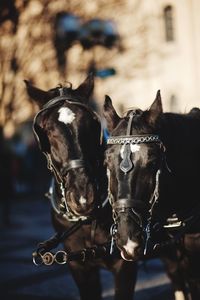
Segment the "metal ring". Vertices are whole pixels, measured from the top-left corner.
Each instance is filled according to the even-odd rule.
[[[50,252],[46,252],[46,254],[45,252],[43,256],[42,254],[43,263],[46,265],[52,265],[54,262],[54,255]]]
[[[68,255],[65,251],[61,250],[60,250],[58,251],[57,251],[54,258],[56,263],[62,265],[62,264],[66,264],[68,259]]]
[[[117,224],[115,223],[114,222],[111,226],[110,230],[110,234],[112,237],[116,237],[114,236],[116,235],[118,230],[117,229]]]
[[[36,252],[35,251],[32,255],[32,260],[34,264],[34,265],[39,266],[43,264],[43,260],[41,254]]]
[[[95,258],[96,254],[96,252],[94,248],[92,249],[91,250],[93,258]]]
[[[83,262],[85,262],[86,258],[86,249],[83,249],[83,251],[81,251],[81,254],[83,254],[83,258],[80,260]]]

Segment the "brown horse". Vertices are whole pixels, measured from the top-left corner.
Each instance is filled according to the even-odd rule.
[[[139,109],[131,110],[123,117],[119,117],[114,108],[111,100],[107,95],[104,106],[104,114],[107,121],[107,126],[111,135],[108,141],[108,147],[106,155],[106,160],[109,177],[109,189],[112,203],[114,219],[117,227],[116,242],[123,258],[127,260],[136,260],[151,253],[155,253],[164,259],[170,277],[175,288],[176,299],[200,299],[200,261],[199,257],[200,245],[200,216],[199,181],[200,159],[200,110],[195,108],[188,114],[163,113],[160,93],[158,90],[156,98],[149,110],[143,111]]]
[[[26,82],[28,94],[39,104],[40,110],[36,116],[34,122],[34,131],[41,150],[47,158],[49,167],[54,173],[53,197],[52,201],[53,207],[52,217],[54,226],[57,232],[63,232],[71,227],[77,222],[84,220],[82,226],[64,241],[64,247],[66,251],[78,251],[85,248],[105,243],[110,241],[110,228],[112,224],[112,213],[110,204],[102,205],[105,199],[107,191],[107,182],[105,169],[103,166],[104,148],[101,142],[101,125],[98,117],[89,107],[88,102],[94,86],[93,77],[89,76],[76,90],[71,87],[61,87],[46,91],[41,90]],[[108,255],[107,257],[85,261],[70,261],[68,264],[74,279],[79,289],[80,295],[82,300],[97,300],[101,299],[101,288],[99,270],[100,267],[106,268],[114,274],[115,286],[115,300],[132,300],[137,270],[135,262],[128,263],[118,256],[114,256]]]

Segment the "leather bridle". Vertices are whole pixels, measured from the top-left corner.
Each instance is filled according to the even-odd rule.
[[[55,191],[53,186],[50,188],[51,190],[48,195],[52,203],[52,205],[56,213],[61,215],[65,218],[70,221],[74,221],[85,220],[90,217],[84,216],[77,216],[69,207],[67,203],[66,196],[66,188],[64,184],[64,177],[70,170],[80,168],[84,168],[88,166],[87,162],[82,159],[76,159],[70,160],[63,165],[63,166],[60,172],[53,162],[50,153],[43,148],[40,139],[39,135],[39,131],[37,121],[38,117],[43,113],[65,102],[71,104],[76,105],[85,109],[91,114],[94,119],[99,120],[99,119],[96,113],[92,111],[89,107],[82,103],[78,102],[78,98],[76,99],[70,96],[65,95],[65,88],[59,88],[60,95],[52,99],[45,104],[42,109],[38,112],[34,118],[33,123],[33,131],[36,139],[41,150],[46,157],[47,161],[47,166],[49,170],[53,173],[60,190],[61,196],[61,203],[57,209],[55,199]]]
[[[157,143],[161,150],[161,158],[160,165],[156,173],[154,190],[148,203],[144,204],[141,200],[125,198],[126,199],[119,199],[115,201],[110,189],[110,182],[108,186],[109,199],[112,206],[114,223],[111,228],[112,242],[116,239],[118,219],[123,212],[131,212],[130,215],[134,220],[135,223],[141,228],[145,235],[144,243],[145,242],[143,255],[147,255],[149,249],[154,250],[180,242],[183,237],[199,219],[200,214],[199,211],[199,202],[189,213],[187,212],[185,217],[179,218],[178,214],[174,214],[161,222],[154,219],[154,214],[155,206],[158,202],[159,198],[159,188],[161,169],[162,171],[164,166],[168,172],[172,174],[172,172],[167,163],[166,158],[166,149],[158,135],[151,134],[131,135],[131,131],[132,121],[135,114],[133,111],[129,116],[127,132],[125,136],[112,136],[108,138],[107,143],[111,145],[125,145],[124,157],[120,165],[120,170],[126,174],[133,168],[133,163],[131,160],[131,153],[130,148],[132,144],[153,143]],[[154,243],[152,248],[152,231],[154,230],[157,232],[162,229],[166,230],[169,236],[169,240]],[[140,214],[136,211],[138,210],[148,212],[147,221],[144,225]]]
[[[139,227],[145,231],[146,239],[144,253],[145,255],[147,250],[147,245],[150,235],[150,228],[153,212],[154,207],[158,200],[159,196],[159,179],[161,171],[161,165],[156,173],[155,187],[148,205],[141,200],[125,198],[121,199],[113,200],[113,196],[110,189],[110,179],[108,178],[109,183],[108,190],[110,202],[112,206],[113,212],[113,217],[114,221],[113,232],[110,233],[114,235],[114,239],[117,232],[117,224],[120,214],[129,211],[131,212],[130,216],[131,216]],[[127,131],[125,136],[110,136],[107,141],[107,145],[124,145],[123,159],[120,164],[120,170],[126,174],[134,167],[131,158],[131,145],[137,144],[148,143],[155,143],[159,145],[162,152],[164,153],[165,149],[163,144],[158,135],[153,134],[149,134],[131,135],[132,122],[134,117],[136,113],[134,111],[130,113],[128,122]],[[148,211],[148,220],[146,225],[145,223],[145,229],[142,219],[140,215],[137,211],[138,207],[140,211]]]

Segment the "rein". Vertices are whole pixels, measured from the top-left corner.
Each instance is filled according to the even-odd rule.
[[[84,263],[89,260],[97,259],[101,259],[109,256],[110,242],[102,244],[96,245],[92,247],[88,247],[78,251],[68,252],[67,252],[63,250],[59,250],[55,253],[53,253],[49,251],[43,253],[41,252],[38,253],[36,252],[33,253],[33,263],[37,266],[39,266],[43,264],[47,266],[49,266],[55,263],[62,265],[67,263],[70,261],[78,261]],[[117,250],[114,254],[118,256],[118,251]]]

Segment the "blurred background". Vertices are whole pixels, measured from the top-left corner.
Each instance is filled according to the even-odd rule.
[[[7,250],[13,246],[9,233],[13,237],[19,236],[17,223],[24,234],[23,239],[25,241],[33,229],[34,235],[26,249],[30,250],[24,254],[23,259],[27,256],[27,263],[30,263],[31,248],[38,239],[38,232],[45,238],[52,231],[48,214],[44,216],[49,210],[49,203],[42,198],[48,187],[50,176],[46,169],[46,163],[35,142],[32,132],[32,120],[37,110],[35,104],[28,98],[23,80],[29,80],[38,87],[45,90],[55,87],[60,83],[72,82],[75,89],[91,71],[95,74],[95,83],[93,107],[101,114],[105,94],[110,95],[119,114],[130,107],[148,108],[154,99],[157,90],[161,89],[164,111],[187,112],[194,106],[200,106],[200,0],[89,0],[85,1],[75,0],[0,0],[0,7],[0,227],[8,231],[2,245],[4,251],[4,272],[7,268],[5,264],[6,256],[8,261],[15,255]],[[39,210],[43,213],[40,220],[44,230],[41,234],[39,224],[35,232],[37,219],[27,218],[27,211],[32,218],[35,214],[39,217]],[[8,286],[11,274],[7,272]],[[18,247],[19,257],[23,248]],[[12,272],[15,279],[19,273]]]

